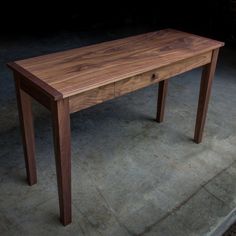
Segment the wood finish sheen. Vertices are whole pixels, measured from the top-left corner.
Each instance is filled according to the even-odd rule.
[[[172,65],[165,66],[161,68],[154,70],[135,76],[103,86],[91,90],[86,92],[80,93],[71,97],[70,98],[70,112],[72,113],[100,103],[105,101],[134,91],[156,83],[194,68],[210,63],[212,55],[212,52],[207,52],[192,58],[187,59],[177,62]]]
[[[171,29],[167,29],[130,37],[80,48],[19,61],[14,62],[19,66],[33,75],[61,94],[64,98],[102,86],[111,83],[156,69],[176,62],[185,59],[207,52],[224,45],[220,42]]]
[[[122,81],[115,82],[115,96],[120,96],[127,93],[143,88],[152,84],[157,83],[163,80],[174,76],[184,72],[203,65],[211,62],[211,52],[208,52],[203,54],[192,58],[179,61],[174,63],[170,65],[164,66],[155,70],[152,70],[148,72],[129,78],[121,80]]]

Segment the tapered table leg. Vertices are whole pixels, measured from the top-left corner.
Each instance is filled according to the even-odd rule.
[[[215,49],[217,50],[213,50],[211,63],[208,64],[203,67],[199,96],[198,107],[196,121],[195,128],[194,141],[199,144],[202,140],[204,127],[207,113],[209,100],[211,91],[212,83],[214,77],[217,61],[219,49]]]
[[[167,92],[168,86],[168,80],[164,80],[159,82],[158,91],[158,95],[157,110],[156,121],[160,123],[163,121],[164,117],[165,104]]]
[[[27,177],[28,184],[31,185],[35,184],[37,181],[36,165],[35,158],[35,139],[34,135],[33,118],[32,114],[31,97],[20,88],[20,80],[19,75],[15,73],[14,75],[16,90],[18,109],[20,123],[22,136],[23,145],[24,151],[25,161]]]
[[[70,223],[72,218],[71,213],[71,153],[70,134],[71,136],[70,127],[70,119],[69,106],[68,99],[63,99],[65,100],[53,101],[52,106],[53,131],[55,152],[55,156],[57,177],[58,189],[59,199],[60,215],[60,219],[63,225],[66,225]]]

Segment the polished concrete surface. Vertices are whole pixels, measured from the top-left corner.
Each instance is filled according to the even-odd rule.
[[[212,92],[203,143],[197,145],[192,140],[194,129],[201,70],[197,69],[179,76],[170,80],[166,109],[165,120],[161,125],[154,121],[156,110],[157,86],[152,86],[71,115],[72,141],[72,182],[73,204],[73,223],[65,228],[58,222],[58,202],[50,114],[40,104],[34,103],[38,183],[31,187],[26,184],[24,163],[13,82],[10,71],[6,68],[5,63],[14,60],[113,39],[131,34],[128,29],[121,32],[114,31],[85,33],[62,32],[43,36],[27,36],[2,40],[0,44],[0,205],[0,235],[110,235],[114,236],[139,235],[163,235],[167,236],[204,235],[214,232],[219,225],[236,206],[236,70],[235,49],[226,48],[221,52]],[[138,29],[131,32],[139,33]]]

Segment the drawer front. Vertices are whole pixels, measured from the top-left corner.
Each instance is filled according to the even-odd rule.
[[[70,97],[69,101],[70,109],[70,113],[72,113],[89,107],[103,102],[110,99],[114,98],[114,83],[107,85],[99,87],[100,88],[93,89],[89,91],[84,92],[80,94]]]
[[[161,81],[190,70],[201,66],[207,64],[211,62],[212,53],[211,51],[194,57],[177,62],[171,65],[165,66],[161,68],[141,74],[133,77],[129,78],[116,82],[115,83],[115,96],[117,97],[130,92],[146,87],[152,84],[157,83]]]

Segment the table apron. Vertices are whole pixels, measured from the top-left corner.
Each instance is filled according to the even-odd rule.
[[[212,58],[212,51],[210,51],[205,53],[186,59],[177,62],[154,70],[150,71],[125,79],[87,91],[70,97],[69,100],[70,114],[78,111],[92,106],[114,98],[148,86],[177,75],[193,69],[210,63]]]
[[[24,81],[20,81],[20,88],[26,92],[28,94],[42,105],[48,109],[49,110],[51,110],[51,101],[52,101],[51,97],[47,96],[42,90],[38,89],[38,87],[30,85],[26,82]]]

